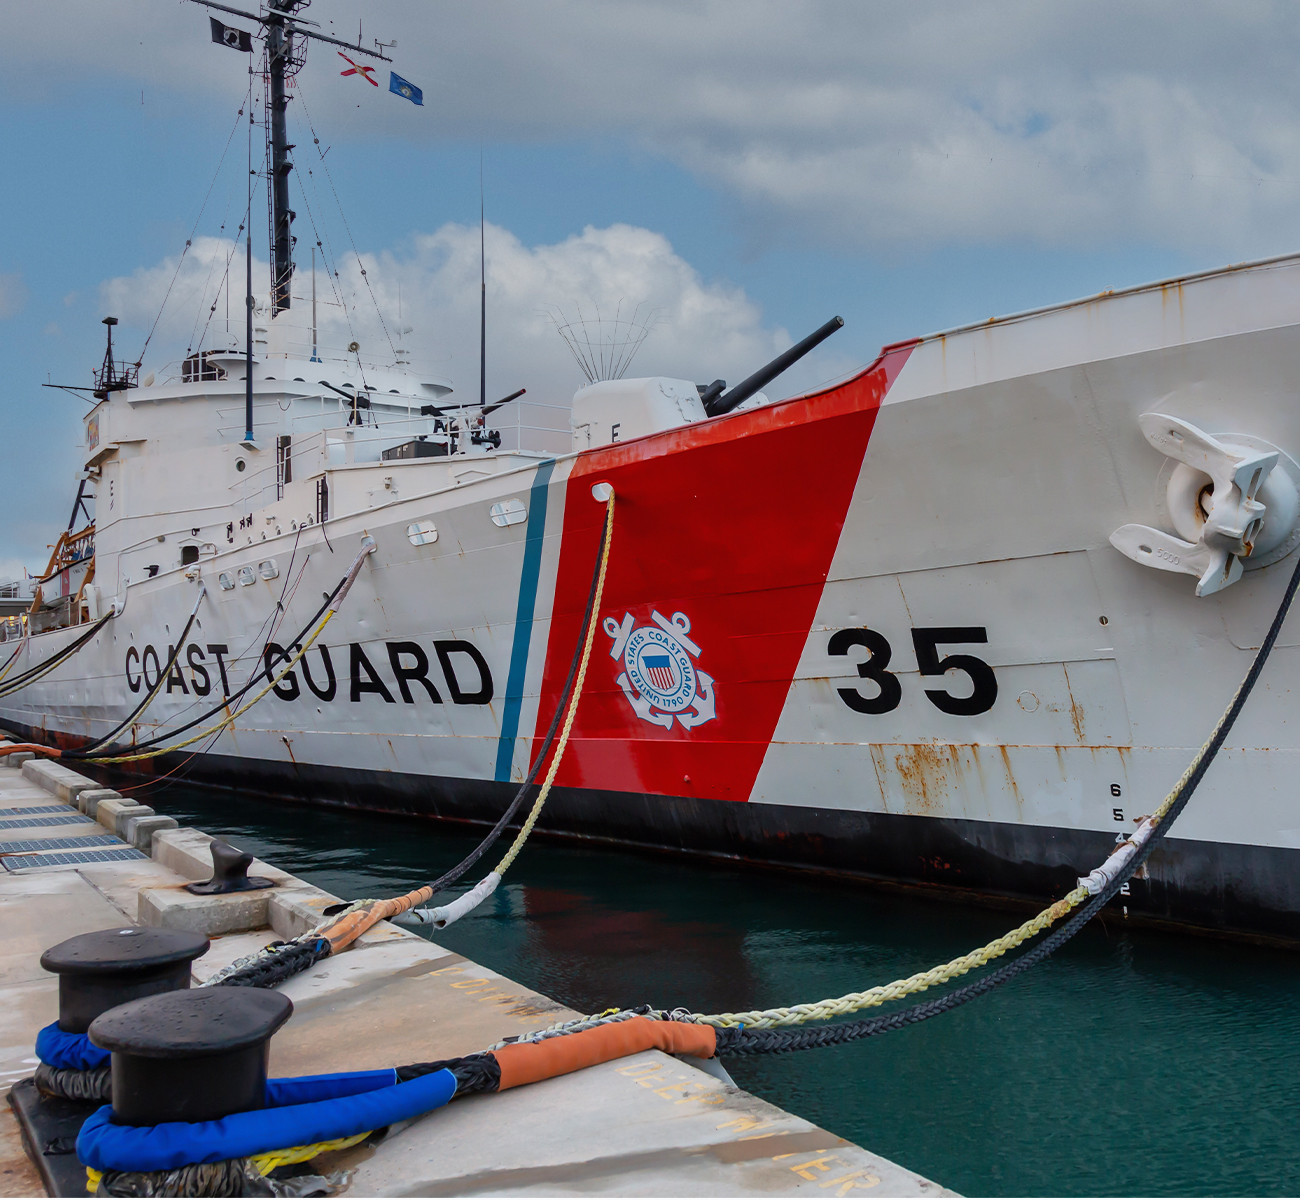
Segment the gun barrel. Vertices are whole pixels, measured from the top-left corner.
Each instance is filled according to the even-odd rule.
[[[786,351],[729,391],[708,402],[705,407],[709,416],[716,416],[725,414],[756,393],[844,325],[844,320],[840,316],[836,316],[810,335]]]
[[[482,413],[485,417],[500,408],[526,394],[526,388],[521,388],[516,391],[496,402],[485,406]]]

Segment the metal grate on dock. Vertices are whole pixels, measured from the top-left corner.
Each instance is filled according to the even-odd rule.
[[[112,846],[126,846],[125,842],[111,834],[78,837],[51,838],[0,842],[0,856],[38,851],[42,851]]]
[[[76,811],[70,806],[61,804],[47,805],[32,807],[0,807],[0,819],[24,815],[43,814],[50,814],[69,811]]]
[[[42,817],[37,816],[12,819],[0,819],[0,829],[24,828],[73,824],[95,823],[93,819],[72,809],[68,809],[66,815],[61,815]]]
[[[132,847],[124,847],[79,851],[65,851],[0,858],[0,864],[9,872],[39,867],[112,862],[148,858],[142,852]]]

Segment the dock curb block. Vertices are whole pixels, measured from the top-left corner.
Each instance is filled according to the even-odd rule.
[[[102,801],[112,799],[123,799],[121,794],[111,789],[103,788],[97,788],[81,792],[77,798],[76,807],[86,815],[95,818],[98,804]]]
[[[158,815],[152,807],[138,804],[134,807],[119,809],[116,813],[111,831],[125,840],[129,841],[128,824],[130,820]]]
[[[137,921],[143,925],[192,932],[210,936],[255,930],[268,926],[268,890],[209,896],[195,896],[178,887],[143,888],[138,895]]]
[[[175,829],[179,826],[174,818],[158,815],[143,816],[124,813],[119,818],[123,825],[123,839],[145,853],[150,852],[154,835],[162,831]]]
[[[58,763],[43,759],[34,759],[23,764],[22,771],[24,776],[39,784],[56,795],[66,803],[74,804],[80,792],[101,787],[98,783]]]
[[[95,820],[113,834],[117,832],[117,818],[119,813],[126,809],[134,810],[142,807],[136,801],[126,798],[111,800],[101,800],[96,807]]]

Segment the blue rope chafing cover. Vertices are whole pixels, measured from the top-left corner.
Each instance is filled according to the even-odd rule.
[[[447,1104],[456,1092],[456,1077],[447,1069],[398,1084],[394,1070],[387,1070],[269,1080],[267,1090],[268,1107],[207,1122],[169,1122],[146,1128],[113,1123],[111,1104],[101,1107],[84,1122],[75,1146],[80,1163],[95,1170],[146,1172],[168,1170],[191,1164],[215,1162],[351,1136],[422,1114]]]
[[[319,1102],[394,1086],[398,1083],[395,1068],[378,1070],[268,1079],[266,1084],[265,1103],[267,1108],[277,1108]]]
[[[110,1052],[93,1045],[86,1034],[76,1034],[63,1031],[56,1022],[41,1029],[35,1041],[35,1051],[42,1062],[56,1069],[92,1070],[107,1064],[110,1059]]]

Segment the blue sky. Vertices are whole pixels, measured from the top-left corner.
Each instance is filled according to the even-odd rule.
[[[847,326],[784,383],[791,392],[869,361],[882,344],[980,318],[1292,248],[1300,183],[1300,124],[1288,48],[1299,44],[1293,10],[1273,5],[979,5],[731,2],[649,2],[386,0],[364,6],[364,39],[398,40],[394,68],[425,89],[424,108],[341,76],[333,49],[314,46],[300,80],[353,236],[375,279],[399,280],[431,362],[474,391],[477,355],[462,352],[476,319],[477,285],[467,274],[477,233],[481,153],[494,266],[490,391],[533,380],[559,398],[582,381],[536,313],[574,302],[644,301],[663,314],[639,360],[647,372],[735,378],[838,312]],[[15,11],[3,76],[9,181],[0,200],[0,353],[9,385],[0,398],[7,438],[0,568],[40,567],[72,504],[83,402],[40,382],[84,383],[101,354],[105,305],[122,301],[122,348],[133,358],[202,202],[246,87],[246,57],[208,42],[206,9],[164,0],[72,0]],[[242,210],[244,135],[240,132],[196,233],[216,238],[224,211]],[[170,357],[186,347],[198,301],[187,295],[188,312],[168,312],[151,348]],[[306,14],[334,32],[354,37],[358,6],[320,0]],[[254,204],[254,249],[265,259],[265,204]],[[300,144],[296,160],[324,187],[314,147]],[[299,205],[300,266],[312,240]]]

